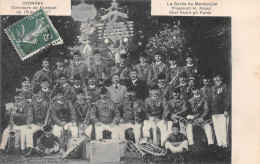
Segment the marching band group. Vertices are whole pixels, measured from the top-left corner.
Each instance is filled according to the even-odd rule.
[[[19,131],[19,144],[16,144],[16,149],[20,149],[26,156],[32,156],[34,151],[42,155],[46,155],[65,151],[60,141],[64,131],[69,131],[72,137],[80,137],[84,135],[90,137],[93,132],[97,140],[102,139],[104,130],[111,131],[111,139],[125,139],[125,130],[132,128],[136,145],[142,137],[152,138],[153,144],[169,149],[173,152],[177,152],[192,148],[194,144],[194,126],[204,129],[208,145],[214,145],[214,138],[216,138],[216,144],[220,147],[228,147],[228,129],[231,99],[230,89],[228,85],[224,84],[221,72],[215,72],[212,77],[208,74],[199,77],[193,56],[187,54],[186,59],[187,64],[182,67],[178,65],[176,54],[171,54],[167,62],[163,63],[163,56],[162,52],[156,52],[154,56],[155,63],[149,64],[146,56],[143,52],[139,54],[139,64],[130,67],[125,56],[121,56],[120,65],[110,68],[102,61],[100,52],[96,50],[93,55],[94,60],[89,66],[81,60],[80,51],[74,52],[72,61],[67,68],[61,58],[56,59],[56,70],[50,70],[50,62],[46,57],[42,62],[42,69],[36,72],[31,80],[27,77],[23,77],[21,81],[22,87],[16,90],[14,96],[15,102],[13,103],[16,110],[6,111],[7,122],[13,117],[13,130]],[[2,152],[6,149],[9,137],[10,125],[3,132],[0,148]],[[42,129],[45,133],[34,143],[33,134]],[[157,134],[158,128],[161,133]]]

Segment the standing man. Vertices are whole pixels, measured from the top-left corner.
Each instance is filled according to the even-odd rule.
[[[25,132],[26,128],[28,111],[30,107],[30,103],[29,102],[25,100],[24,96],[20,90],[16,90],[14,95],[15,101],[13,110],[6,113],[7,120],[8,120],[9,122],[11,114],[13,117],[13,124],[14,122],[13,130],[18,131],[20,131],[21,149],[23,153],[27,153],[25,151]],[[7,144],[9,138],[9,134],[10,126],[6,126],[8,127],[3,131],[2,137],[2,141],[0,145],[0,150],[3,151],[4,151]],[[17,148],[16,148],[17,150],[19,149]]]
[[[107,64],[104,63],[101,59],[101,55],[99,50],[96,50],[93,55],[94,61],[95,62],[92,62],[91,68],[92,72],[96,78],[96,79],[100,79],[100,78],[104,80],[105,81],[108,77],[109,74]]]
[[[29,78],[24,76],[24,77],[21,78],[21,84],[22,86],[20,90],[21,90],[24,96],[24,98],[30,102],[32,100],[33,94],[31,87],[30,81]]]
[[[150,64],[147,63],[147,55],[143,53],[141,53],[139,57],[139,59],[140,63],[136,65],[135,66],[136,71],[137,69],[139,79],[140,79],[146,82],[147,85],[150,85],[152,78],[152,70]]]
[[[145,81],[144,81],[140,79],[139,79],[138,75],[138,71],[136,69],[132,69],[130,72],[130,74],[131,80],[127,80],[126,83],[126,87],[129,88],[127,87],[132,87],[134,88],[136,93],[135,97],[140,99],[144,101],[145,99],[149,97],[149,89]]]
[[[100,92],[100,95],[101,99],[97,101],[94,105],[91,110],[91,114],[90,118],[93,123],[95,124],[96,134],[96,139],[103,139],[103,130],[107,130],[111,132],[112,132],[112,139],[118,139],[119,137],[119,130],[117,126],[117,125],[119,122],[120,116],[118,108],[116,104],[116,103],[109,99],[109,94],[107,89],[106,88],[102,88]]]
[[[201,88],[201,92],[202,94],[209,102],[211,104],[212,93],[212,89],[211,80],[210,82],[211,77],[210,76],[205,74],[205,75],[202,76],[203,80],[203,82],[204,86]]]
[[[49,60],[48,58],[44,58],[42,62],[42,69],[38,71],[34,74],[34,76],[32,80],[32,87],[36,85],[36,84],[40,84],[41,81],[43,77],[45,77],[49,80],[51,88],[52,86],[53,88],[54,82],[54,76],[52,72],[50,70],[50,65]]]
[[[34,149],[33,140],[33,134],[37,131],[41,129],[43,129],[43,127],[45,123],[46,115],[48,112],[49,108],[49,104],[47,100],[45,99],[43,99],[42,89],[40,85],[37,85],[33,87],[34,98],[31,103],[28,111],[27,122],[26,136],[26,140],[28,151],[25,155],[27,157],[33,155],[33,147]],[[47,123],[49,123],[48,120],[50,120],[48,117]],[[46,116],[49,117],[49,116],[50,115]]]
[[[121,114],[120,122],[119,127],[118,126],[120,132],[119,135],[120,139],[125,139],[125,130],[130,129],[128,128],[133,128],[133,130],[135,138],[135,143],[138,144],[139,142],[142,122],[144,118],[145,114],[144,112],[145,110],[145,105],[143,101],[137,98],[136,97],[135,88],[131,87],[130,86],[127,90],[127,95],[124,99],[122,103],[119,107],[119,110]]]
[[[109,96],[111,100],[118,104],[119,103],[121,103],[124,99],[126,92],[126,86],[120,85],[119,82],[120,80],[119,75],[116,74],[112,76],[112,82],[113,84],[111,86],[107,87],[108,93],[109,91]]]
[[[215,84],[212,88],[212,105],[211,103],[212,111],[212,119],[213,123],[218,146],[226,148],[228,145],[227,138],[228,140],[228,134],[229,118],[229,114],[231,106],[231,100],[230,91],[229,87],[225,84],[223,82],[223,78],[220,72],[216,72],[213,76],[213,79]]]
[[[186,62],[187,62],[186,66],[183,67],[183,70],[186,75],[188,78],[192,77],[196,78],[197,76],[197,67],[194,62],[193,57],[192,55],[188,54],[186,58]]]
[[[210,118],[208,102],[205,97],[202,96],[200,89],[198,85],[197,85],[192,88],[193,97],[188,101],[190,109],[191,109],[187,117],[191,119],[192,121],[188,123],[186,130],[187,136],[189,143],[189,145],[194,145],[193,132],[193,128],[194,126],[198,126],[203,128],[206,134],[208,145],[210,145],[214,144],[214,138],[213,138],[211,125],[209,124],[209,120]]]
[[[156,85],[154,85],[150,87],[150,97],[145,100],[146,114],[146,118],[149,119],[144,121],[143,130],[143,136],[146,137],[150,137],[150,130],[152,127],[153,133],[153,143],[156,145],[158,145],[157,140],[157,135],[156,130],[157,126],[160,130],[161,132],[161,145],[163,146],[164,141],[166,140],[168,135],[167,130],[167,128],[165,122],[165,120],[161,119],[166,117],[163,114],[167,113],[167,103],[164,97],[160,96],[160,90],[158,86]]]
[[[169,62],[170,63],[169,70],[169,80],[167,79],[171,85],[172,84],[173,84],[178,80],[179,74],[183,72],[183,71],[182,67],[178,66],[177,63],[177,58],[175,54],[174,53],[171,57],[170,55]]]
[[[163,64],[162,58],[162,54],[160,52],[156,52],[154,57],[155,63],[154,62],[151,66],[152,70],[152,81],[154,81],[158,79],[158,75],[161,74],[161,73],[166,75],[166,79],[168,79],[168,67],[164,62]]]

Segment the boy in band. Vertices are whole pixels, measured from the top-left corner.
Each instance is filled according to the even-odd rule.
[[[156,52],[154,58],[155,62],[151,65],[152,71],[152,81],[156,80],[157,78],[158,80],[158,75],[161,74],[161,73],[166,75],[166,79],[168,79],[168,66],[164,63],[162,61],[162,54],[160,52]]]
[[[95,124],[96,132],[96,139],[103,139],[103,130],[107,130],[111,132],[112,132],[112,139],[118,139],[119,137],[119,133],[117,125],[119,122],[120,116],[119,111],[117,105],[113,101],[109,99],[109,93],[107,89],[106,88],[102,88],[100,92],[100,95],[101,99],[96,102],[92,107],[91,110],[91,114],[90,118],[93,123]]]
[[[91,102],[91,103],[95,103],[96,101],[100,100],[100,89],[97,85],[97,81],[95,77],[96,76],[90,76],[88,80],[88,83],[84,89],[85,95],[87,100]]]
[[[61,140],[56,136],[52,133],[53,129],[48,123],[47,125],[43,127],[44,134],[39,138],[37,140],[35,149],[39,156],[47,156],[57,154],[59,152],[61,144]]]
[[[91,66],[91,70],[93,73],[96,79],[98,79],[103,78],[101,79],[106,80],[108,77],[109,72],[107,71],[109,70],[107,66],[108,65],[104,63],[101,59],[101,55],[99,50],[95,50],[93,55],[94,61]]]
[[[67,74],[67,71],[68,69],[64,67],[64,60],[61,58],[57,58],[56,63],[56,68],[53,72],[54,78],[54,83],[57,83],[58,77],[58,76],[60,73]]]
[[[73,78],[73,82],[74,82],[72,86],[71,84],[70,96],[73,104],[76,100],[76,94],[78,89],[83,89],[83,87],[81,81],[81,77],[77,72],[76,74],[74,74]]]
[[[43,68],[35,73],[32,81],[32,86],[35,86],[36,84],[40,84],[41,81],[43,77],[45,77],[49,80],[51,88],[54,84],[54,76],[52,72],[50,70],[50,66],[49,59],[45,58],[44,58],[42,62],[42,66]]]
[[[83,62],[81,60],[81,53],[78,51],[76,51],[73,55],[73,59],[70,64],[68,70],[67,76],[69,79],[73,79],[74,74],[78,73],[81,77],[82,78],[82,82],[80,83],[83,83],[83,79],[84,79],[88,77],[88,72],[87,65]]]
[[[166,121],[161,119],[166,117],[163,116],[163,115],[167,110],[167,102],[164,97],[160,96],[160,90],[158,86],[156,85],[154,85],[150,87],[150,97],[145,100],[146,114],[146,118],[148,118],[149,119],[144,121],[143,130],[143,136],[145,137],[149,137],[150,139],[150,130],[152,127],[153,133],[153,142],[155,145],[159,145],[157,143],[157,135],[156,130],[157,126],[160,130],[161,132],[161,144],[163,147],[163,144],[167,137],[168,136],[167,129],[165,122]]]
[[[84,133],[90,138],[91,136],[92,129],[92,125],[90,123],[90,115],[91,103],[89,103],[85,100],[85,94],[83,90],[84,89],[77,89],[76,94],[76,100],[74,104],[73,105],[74,108],[76,113],[76,117],[77,123],[79,130],[79,137],[81,137],[81,134]]]
[[[49,87],[49,81],[48,79],[44,77],[41,82],[40,84],[42,91],[42,98],[48,101],[49,102],[53,96],[53,92]]]
[[[14,122],[13,130],[17,131],[21,131],[20,132],[21,147],[22,153],[26,153],[25,148],[25,131],[27,127],[26,125],[27,121],[27,119],[28,111],[30,107],[30,103],[26,100],[25,100],[24,96],[20,90],[16,90],[14,96],[15,99],[14,108],[12,111],[13,112],[9,111],[6,113],[7,120],[10,120],[10,116],[13,115],[13,124]],[[6,126],[8,127],[3,131],[1,144],[0,145],[0,150],[3,151],[4,151],[8,141],[9,136],[9,132],[10,126]]]
[[[150,85],[152,78],[151,80],[152,76],[152,72],[150,64],[147,63],[147,55],[146,55],[143,53],[141,53],[139,57],[139,59],[140,63],[136,65],[135,66],[136,71],[137,69],[139,79],[140,79],[145,81],[147,85]]]
[[[70,130],[72,137],[77,137],[78,135],[78,130],[76,120],[76,114],[75,109],[74,109],[70,100],[65,98],[64,95],[63,91],[61,89],[57,88],[55,91],[55,97],[52,104],[50,104],[50,117],[52,120],[54,125],[53,128],[53,134],[57,136],[57,137],[61,137],[63,130]]]
[[[144,116],[145,106],[144,102],[141,100],[135,97],[136,93],[135,94],[135,89],[132,87],[128,87],[126,96],[127,95],[124,99],[122,103],[119,107],[119,110],[121,114],[120,120],[120,124],[118,126],[120,139],[125,139],[125,130],[130,129],[128,128],[133,128],[133,130],[135,138],[135,143],[137,144],[139,143],[141,128],[142,116]]]
[[[184,134],[186,134],[184,124],[180,122],[180,118],[182,117],[185,118],[187,114],[188,110],[188,104],[186,100],[180,98],[180,90],[181,89],[177,88],[172,91],[172,100],[171,98],[168,102],[168,110],[166,115],[166,119],[168,120],[167,124],[168,130],[168,134],[171,134],[172,132],[172,126],[175,121],[178,120],[180,125],[180,131]]]
[[[22,86],[20,90],[21,90],[24,96],[24,98],[30,102],[32,99],[33,95],[30,82],[29,78],[24,76],[24,77],[21,78],[21,84]]]
[[[49,109],[49,104],[47,100],[43,98],[43,93],[42,89],[40,85],[35,85],[33,89],[34,97],[30,105],[30,107],[28,111],[27,122],[26,136],[26,140],[28,151],[25,155],[27,157],[33,155],[33,147],[34,149],[33,140],[33,135],[36,131],[41,130],[43,126],[45,123],[46,116],[48,111]],[[49,118],[48,118],[47,123],[49,123]],[[46,117],[49,117],[49,114],[48,116]]]
[[[183,152],[183,150],[188,149],[188,141],[185,135],[181,133],[180,132],[180,125],[178,123],[174,123],[172,127],[172,132],[166,140],[164,146],[165,144],[165,148],[170,150],[172,153],[176,153]]]
[[[229,118],[229,114],[231,106],[231,96],[230,89],[227,85],[223,83],[223,78],[220,72],[216,72],[215,74],[214,72],[213,79],[215,84],[212,88],[212,97],[211,101],[212,113],[212,119],[213,123],[218,146],[226,148],[228,145],[227,138],[228,140],[228,134]]]
[[[201,126],[205,131],[208,143],[208,145],[210,145],[214,144],[214,139],[212,134],[212,130],[211,126],[208,122],[209,118],[210,118],[209,113],[209,109],[208,102],[205,97],[202,96],[200,89],[198,85],[195,85],[192,90],[193,96],[191,99],[189,99],[188,103],[191,110],[189,112],[187,117],[191,118],[193,121],[188,123],[186,130],[187,137],[189,142],[189,145],[194,145],[193,132],[193,127],[196,126]]]

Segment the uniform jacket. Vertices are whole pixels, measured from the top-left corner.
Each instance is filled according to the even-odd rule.
[[[74,74],[78,73],[81,77],[83,79],[86,77],[88,77],[88,69],[86,64],[82,62],[78,63],[80,64],[75,64],[73,61],[73,64],[70,64],[68,69],[68,73],[67,74],[68,78],[70,78],[74,76]]]
[[[40,84],[41,81],[43,77],[45,77],[49,80],[50,84],[51,87],[54,83],[54,77],[53,73],[49,70],[48,71],[42,68],[41,70],[37,71],[34,75],[33,79],[32,80],[32,86],[35,86],[36,84]]]
[[[123,101],[126,94],[126,88],[127,90],[126,86],[120,85],[118,85],[118,89],[115,89],[114,85],[112,85],[106,88],[108,89],[110,95],[110,99],[116,103],[121,103]]]
[[[183,70],[187,77],[187,78],[194,77],[194,79],[197,75],[197,69],[195,65],[193,63],[193,66],[187,66],[187,65],[183,67]]]
[[[230,90],[228,86],[222,82],[222,83],[217,86],[217,85],[212,86],[212,97],[211,102],[212,114],[223,114],[225,110],[228,113],[231,107],[231,95]]]
[[[91,88],[88,86],[84,88],[85,95],[87,96],[91,96],[92,97],[90,101],[93,103],[94,103],[99,100],[100,100],[100,88],[96,86],[95,88]]]
[[[145,81],[148,86],[151,82],[152,78],[152,72],[151,65],[147,63],[145,63],[147,64],[143,66],[140,64],[135,65],[135,68],[138,72],[138,76],[140,79]]]
[[[105,76],[105,78],[108,78],[109,72],[109,70],[107,64],[106,64],[102,62],[100,63],[102,64],[96,64],[94,61],[93,64],[91,66],[91,71],[92,71],[94,75],[97,79],[102,78],[102,72]]]
[[[193,97],[188,101],[190,110],[188,114],[191,115],[192,115],[196,118],[200,118],[200,117],[204,119],[204,120],[209,118],[209,109],[208,102],[205,97],[204,98],[201,94],[200,98],[196,99]]]
[[[166,98],[160,97],[156,100],[155,100],[150,97],[145,100],[146,113],[146,117],[149,118],[150,116],[155,117],[159,119],[165,118],[164,114],[167,114],[168,107],[167,102],[165,99]]]
[[[187,140],[186,136],[184,134],[180,133],[179,133],[176,135],[175,135],[173,133],[169,134],[169,137],[165,140],[164,144],[167,142],[173,143],[180,142],[184,142],[182,141]]]
[[[75,103],[73,105],[74,108],[76,113],[76,118],[77,122],[80,122],[85,121],[87,114],[90,109],[91,105],[90,107],[90,104],[85,101],[82,102],[84,103],[81,103],[77,101],[75,101]],[[90,116],[90,113],[89,114]]]
[[[25,100],[24,104],[20,106],[15,102],[14,105],[14,107],[17,107],[16,114],[17,115],[13,115],[13,120],[14,124],[18,126],[22,125],[26,125],[27,123],[27,119],[28,111],[30,107],[30,103],[29,102]],[[9,111],[7,111],[5,117],[6,115],[6,117],[9,123],[10,118]]]
[[[61,72],[62,73],[66,75],[67,75],[68,69],[64,67],[61,68],[63,69],[60,69],[56,68],[53,72],[54,80],[56,84],[58,77],[58,76]]]
[[[40,149],[45,150],[47,148],[49,149],[54,147],[55,146],[55,142],[56,142],[60,145],[61,145],[61,141],[58,137],[53,134],[52,133],[50,137],[46,137],[46,135],[45,134],[41,134],[43,135],[39,138],[38,139],[36,143],[36,147],[37,145]]]
[[[71,85],[67,83],[67,85],[66,86],[62,85],[64,86],[60,86],[60,87],[64,94],[64,96],[66,99],[70,99],[71,101],[72,97],[71,90]]]
[[[159,74],[160,74],[162,73],[166,75],[166,79],[168,79],[168,66],[162,62],[160,63],[162,64],[156,65],[154,62],[151,66],[152,70],[152,79],[157,79]]]
[[[186,83],[185,85],[179,84],[174,88],[180,88],[181,91],[180,96],[181,98],[185,100],[189,100],[189,95],[188,84]]]
[[[68,122],[72,122],[76,121],[76,113],[70,100],[64,100],[66,101],[61,104],[59,104],[56,100],[51,106],[51,108],[50,112],[52,120],[54,124],[61,125],[61,122],[64,121]]]
[[[137,79],[135,83],[134,84],[132,80],[126,80],[126,87],[131,87],[135,88],[136,92],[136,98],[138,98],[144,101],[145,99],[149,97],[149,89],[145,81],[141,80],[142,79]]]
[[[210,86],[203,86],[201,89],[201,93],[210,103],[212,96],[212,87]]]
[[[166,115],[170,121],[172,115],[175,114],[178,116],[185,117],[187,115],[188,109],[188,102],[186,100],[180,99],[178,100],[172,99],[168,101],[168,114],[166,114]]]
[[[145,105],[143,101],[137,98],[136,98],[132,100],[127,97],[125,97],[123,101],[119,106],[119,110],[121,118],[122,119],[124,119],[124,122],[129,122],[133,124],[135,123],[135,119],[138,123],[142,122],[145,117]],[[136,103],[137,103],[139,108],[141,109],[141,112],[138,112],[137,109],[133,109],[133,104]]]
[[[33,98],[33,94],[32,89],[29,89],[28,91],[24,91],[22,88],[18,90],[22,91],[23,94],[26,100],[27,99],[28,101],[28,99],[32,99]]]
[[[106,101],[108,102],[104,102],[101,100],[99,100],[92,106],[91,111],[90,120],[94,123],[98,122],[98,121],[104,124],[109,124],[113,122],[114,123],[119,123],[120,116],[119,111],[117,105],[111,100]]]
[[[44,99],[43,98],[41,102],[39,102],[34,99],[33,99],[31,103],[30,102],[30,107],[28,111],[27,123],[32,124],[32,123],[37,124],[37,123],[44,124],[45,122],[47,112],[49,108],[49,102]],[[51,119],[50,118],[50,113],[48,117],[48,121],[49,123]]]
[[[76,101],[76,97],[77,89],[83,89],[83,88],[80,84],[79,86],[71,85],[70,90],[70,95],[72,103],[74,103]]]

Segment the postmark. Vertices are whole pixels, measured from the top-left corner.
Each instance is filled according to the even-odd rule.
[[[5,29],[5,31],[7,34],[17,52],[22,60],[23,60],[27,59],[40,51],[45,48],[51,45],[56,45],[64,43],[62,39],[56,30],[48,16],[45,14],[44,10],[40,9],[16,23],[12,25]]]

